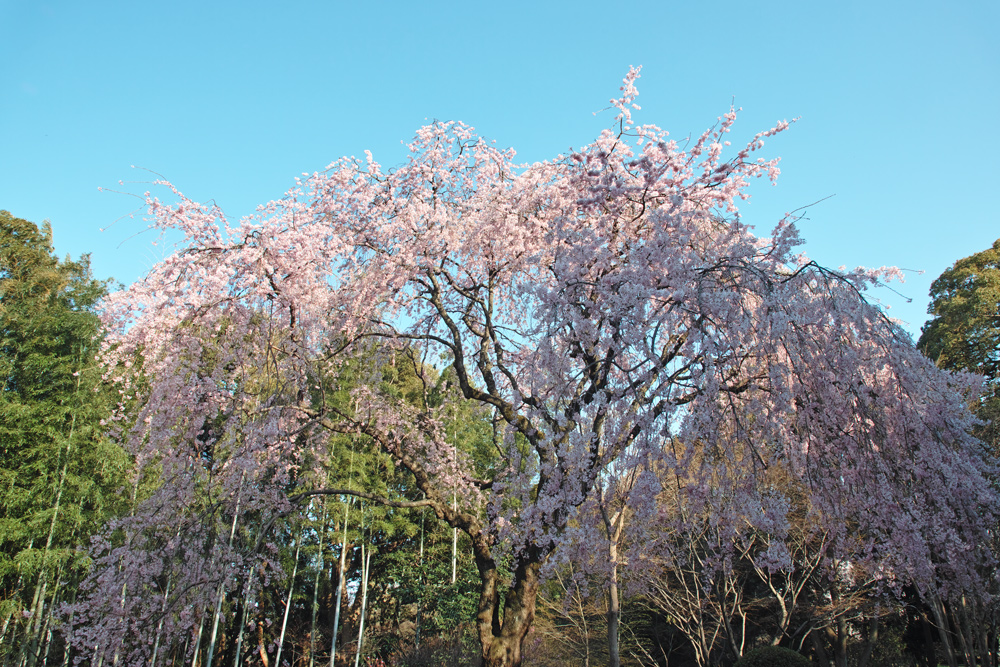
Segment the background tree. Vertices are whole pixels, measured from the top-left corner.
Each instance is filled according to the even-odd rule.
[[[122,450],[104,437],[101,420],[109,415],[113,401],[103,387],[95,357],[100,344],[101,324],[94,310],[98,300],[107,294],[107,283],[92,278],[87,258],[58,260],[52,253],[51,227],[46,223],[41,227],[0,210],[0,474],[0,618],[0,652],[30,666],[52,653],[52,660],[61,660],[62,644],[53,645],[53,607],[76,596],[75,585],[86,571],[89,562],[81,548],[106,520],[123,509],[122,488],[130,463]]]
[[[985,382],[982,393],[973,401],[973,410],[981,421],[972,431],[997,455],[1000,451],[1000,238],[990,248],[957,261],[931,284],[928,312],[933,318],[923,326],[917,347],[941,368],[957,371],[968,371],[982,376]],[[931,597],[927,601],[936,618],[949,662],[954,663],[953,651],[962,653],[967,663],[979,655],[984,664],[994,664],[988,635],[995,636],[997,623],[996,606],[987,596],[973,594],[951,599]],[[996,584],[992,579],[990,588],[984,590],[995,594]]]
[[[917,347],[941,368],[969,371],[983,376],[987,382],[985,392],[975,406],[976,413],[984,422],[977,430],[977,434],[992,447],[994,452],[1000,451],[1000,238],[990,248],[959,260],[932,283],[928,313],[934,317],[923,326]]]

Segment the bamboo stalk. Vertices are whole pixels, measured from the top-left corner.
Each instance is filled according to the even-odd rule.
[[[312,606],[310,640],[309,667],[314,667],[315,644],[317,615],[318,609],[318,592],[320,577],[323,570],[323,539],[325,535],[326,527],[326,505],[325,498],[321,501],[323,509],[321,524],[321,530],[319,531],[318,562],[315,576]]]
[[[275,663],[276,667],[280,667],[281,663],[281,657],[283,646],[283,642],[286,630],[293,592],[295,579],[297,572],[298,558],[301,545],[301,529],[299,536],[296,542],[296,549],[294,557],[293,571],[290,580],[288,594],[285,607]]]
[[[251,568],[244,588],[243,597],[243,611],[241,616],[240,627],[238,632],[233,667],[239,667],[241,660],[241,656],[244,632],[252,599],[251,596],[252,583],[256,570],[255,568]]]
[[[211,667],[214,654],[221,611],[225,590],[225,583],[229,573],[228,564],[224,569],[222,578],[219,583],[217,597],[207,655],[205,662],[206,667]],[[238,488],[237,499],[232,521],[228,544],[230,550],[232,547],[240,509],[242,489],[245,477],[245,472],[241,477],[240,483]]]
[[[349,516],[350,500],[344,504],[344,524],[339,563],[339,570],[338,585],[336,595],[334,624],[331,647],[330,667],[334,667],[335,663],[336,650],[340,616],[344,589],[344,585],[347,533],[347,529]]]
[[[368,583],[370,567],[371,553],[371,549],[367,548],[367,558],[365,544],[362,542],[362,595],[358,642],[354,664],[354,667],[359,667],[359,664],[363,646],[364,630],[368,591]]]

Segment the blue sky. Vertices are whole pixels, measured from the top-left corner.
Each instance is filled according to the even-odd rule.
[[[742,109],[733,144],[786,118],[802,117],[789,131],[769,141],[767,153],[783,157],[778,187],[758,186],[743,218],[765,234],[784,212],[835,195],[811,209],[801,225],[808,255],[828,266],[895,265],[909,270],[906,283],[878,295],[915,334],[924,320],[930,281],[955,260],[986,248],[1000,235],[1000,220],[994,207],[1000,178],[1000,135],[995,126],[1000,106],[1000,3],[994,2],[567,2],[296,2],[57,2],[0,0],[4,51],[0,72],[0,207],[33,221],[51,220],[58,253],[91,253],[96,276],[133,282],[165,252],[144,229],[139,199],[99,188],[142,194],[156,171],[197,201],[213,199],[234,219],[283,194],[297,175],[321,169],[341,155],[360,155],[368,148],[384,166],[404,161],[402,143],[430,118],[463,120],[503,146],[514,146],[523,162],[542,160],[592,140],[614,117],[603,110],[631,64],[643,66],[637,120],[662,126],[676,139],[699,133],[734,103]]]

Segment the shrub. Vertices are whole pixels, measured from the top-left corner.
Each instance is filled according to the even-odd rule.
[[[735,663],[734,667],[805,667],[811,664],[808,659],[791,649],[775,646],[764,646],[750,651]]]

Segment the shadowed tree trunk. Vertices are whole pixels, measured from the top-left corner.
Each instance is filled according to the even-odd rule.
[[[480,560],[478,553],[476,558],[481,580],[481,591],[479,609],[477,616],[477,628],[481,642],[484,667],[519,667],[522,661],[521,651],[523,642],[531,627],[535,613],[535,605],[540,581],[539,574],[542,562],[530,556],[520,561],[515,571],[515,582],[502,601],[498,589],[499,580],[496,565],[492,558]]]

